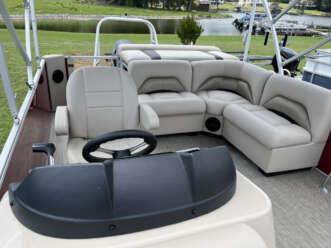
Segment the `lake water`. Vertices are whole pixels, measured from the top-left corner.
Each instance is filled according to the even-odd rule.
[[[39,20],[38,23],[38,29],[40,30],[57,31],[72,32],[91,33],[95,33],[97,24],[97,21],[67,20]],[[203,35],[241,35],[232,24],[233,18],[228,18],[226,19],[202,19],[198,21],[202,26],[204,30]],[[145,25],[140,23],[110,22],[105,22],[101,28],[101,33],[149,33],[148,29]],[[158,20],[154,19],[149,21],[151,21],[155,27],[158,34],[175,34],[176,30],[179,25],[180,19],[160,19]],[[24,24],[22,20],[14,22],[16,28],[20,29],[24,29]],[[5,27],[3,23],[0,23],[0,27]]]
[[[40,30],[61,31],[72,32],[95,33],[97,21],[82,21],[74,20],[70,21],[64,20],[54,20],[50,21],[42,20],[38,22],[38,27]],[[218,35],[222,36],[227,35],[240,35],[240,33],[232,24],[233,20],[242,16],[244,14],[236,13],[231,13],[233,17],[224,19],[201,19],[198,21],[202,26],[204,31],[201,35]],[[106,33],[147,33],[148,31],[147,27],[143,24],[137,23],[111,22],[107,22],[103,24],[101,32]],[[327,27],[331,27],[331,17],[302,16],[286,15],[281,19],[284,20],[299,21],[297,22],[307,25]],[[176,19],[162,19],[156,20],[150,20],[154,25],[158,34],[174,34],[177,27],[178,27],[180,20]],[[15,22],[16,28],[24,28],[24,22]],[[4,27],[3,22],[0,27]]]

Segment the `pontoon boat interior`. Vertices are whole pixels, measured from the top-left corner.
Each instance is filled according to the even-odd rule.
[[[127,41],[118,41],[111,56],[100,56],[99,34],[97,32],[95,55],[89,57],[95,65],[76,68],[73,61],[81,57],[58,55],[46,55],[42,58],[29,92],[26,111],[18,112],[16,125],[21,126],[11,150],[6,153],[5,146],[2,156],[8,155],[6,166],[7,176],[3,177],[5,193],[0,203],[0,246],[8,248],[21,247],[227,247],[265,248],[286,247],[330,247],[330,196],[323,194],[317,186],[321,176],[314,171],[304,169],[315,167],[319,161],[331,129],[331,91],[313,84],[275,73],[250,63],[241,61],[235,56],[223,52],[215,46],[158,45],[154,28],[149,23],[152,44],[132,44]],[[101,67],[100,62],[106,58],[108,65]],[[19,123],[21,116],[25,121],[24,125]]]

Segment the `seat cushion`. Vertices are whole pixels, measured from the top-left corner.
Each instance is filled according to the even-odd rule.
[[[249,101],[237,94],[229,91],[213,90],[209,90],[211,91],[201,91],[196,94],[201,97],[206,103],[207,109],[207,113],[212,115],[216,115],[218,116],[223,114],[224,109],[228,104],[235,103],[249,103]]]
[[[261,106],[249,104],[229,104],[224,111],[224,118],[270,149],[292,146],[297,145],[306,144],[311,142],[311,135],[308,131],[301,127],[272,112]]]
[[[230,60],[216,60],[214,61],[200,61],[192,62],[193,81],[192,82],[192,92],[208,91],[213,90],[225,90],[235,92],[249,101],[254,104],[259,104],[259,102],[267,79],[274,73],[252,64],[240,61]]]
[[[222,52],[218,47],[212,46],[202,46],[194,45],[196,46],[186,45],[163,45],[141,44],[123,44],[118,47],[118,53],[122,61],[129,65],[131,62],[139,60],[151,60],[156,59],[153,57],[159,58],[163,60],[181,60],[190,61],[211,60],[215,60],[219,58],[235,60],[239,59],[235,56]]]
[[[171,116],[175,115],[196,114],[201,114],[205,112],[206,108],[205,102],[201,98],[194,94],[190,92],[179,92],[181,93],[173,92],[161,92],[163,93],[142,94],[138,96],[139,104],[147,104],[151,106],[159,116]]]

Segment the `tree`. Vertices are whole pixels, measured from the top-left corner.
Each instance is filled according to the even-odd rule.
[[[329,0],[321,0],[321,9],[325,11],[331,11],[331,1]]]
[[[183,44],[187,45],[192,44],[194,45],[200,36],[203,31],[202,27],[196,22],[194,16],[187,16],[182,19],[179,25],[179,27],[176,31],[176,32],[180,39],[182,43]]]

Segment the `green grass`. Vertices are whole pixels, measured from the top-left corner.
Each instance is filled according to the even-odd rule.
[[[43,31],[39,31],[40,50],[42,55],[49,54],[82,55],[92,55],[94,50],[94,34],[80,33],[57,32]],[[8,31],[4,29],[0,29],[0,34],[7,58],[7,61],[14,90],[17,95],[19,105],[24,98],[27,90],[25,85],[26,77],[26,68],[18,52],[9,36]],[[219,47],[223,50],[243,50],[242,36],[202,36],[197,42],[201,45],[214,45]],[[115,42],[120,39],[128,39],[135,43],[149,43],[149,35],[123,34],[103,34],[101,38],[101,52],[112,50]],[[0,87],[0,151],[6,139],[12,124],[12,120],[9,112],[7,102],[2,87]],[[289,42],[289,46],[299,52],[304,50],[320,40],[322,38],[304,37],[290,37]],[[251,54],[258,55],[273,55],[273,50],[271,42],[267,46],[263,46],[264,36],[254,36],[252,42]],[[160,44],[179,44],[180,42],[176,35],[158,35]],[[24,41],[24,30],[18,30],[17,32],[21,40]],[[331,48],[331,43],[324,47]],[[302,62],[301,67],[305,64]]]
[[[37,14],[74,14],[85,15],[89,14],[98,15],[124,15],[124,13],[128,13],[128,15],[135,16],[182,16],[187,15],[192,13],[181,11],[171,11],[159,9],[150,9],[127,7],[123,6],[105,5],[96,5],[92,4],[82,3],[76,0],[35,0],[35,9]],[[24,13],[22,0],[4,0],[5,3],[10,14],[22,14]],[[226,17],[229,15],[216,13],[198,12],[191,12],[197,16],[206,17],[217,17],[219,18]]]

